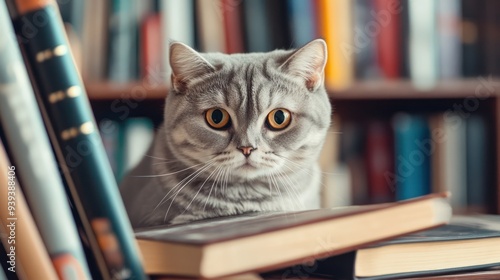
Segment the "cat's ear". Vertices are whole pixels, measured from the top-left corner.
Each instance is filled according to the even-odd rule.
[[[322,85],[324,77],[324,70],[327,60],[327,47],[325,41],[321,39],[316,39],[297,50],[280,66],[280,69],[285,72],[302,80],[311,92],[316,90]]]
[[[185,44],[178,42],[172,42],[170,45],[170,51],[169,56],[170,66],[172,70],[171,81],[172,79],[172,85],[177,92],[183,92],[191,80],[215,71],[215,67],[211,64],[197,52]]]

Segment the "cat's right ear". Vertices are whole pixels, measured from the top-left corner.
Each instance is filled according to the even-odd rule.
[[[183,93],[188,86],[190,81],[194,79],[215,71],[215,67],[213,66],[197,52],[195,50],[184,44],[179,42],[171,42],[169,49],[170,51],[169,56],[170,66],[172,70],[171,80],[173,88],[179,93]]]

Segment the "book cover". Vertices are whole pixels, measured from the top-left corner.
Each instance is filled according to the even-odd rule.
[[[392,184],[396,189],[396,199],[401,200],[416,197],[430,193],[430,152],[426,146],[426,142],[430,139],[428,124],[426,119],[421,116],[404,113],[397,113],[393,119],[393,124],[395,147],[395,176],[388,176]]]
[[[60,273],[73,272],[77,275],[90,276],[82,246],[75,224],[73,220],[62,180],[51,147],[24,63],[22,59],[8,11],[4,1],[0,5],[0,33],[4,38],[0,43],[0,121],[3,134],[3,141],[9,148],[9,156],[15,167],[34,218],[41,236],[56,269]],[[68,265],[60,266],[55,261],[59,255],[66,255],[76,260]],[[25,22],[24,30],[34,27]],[[68,275],[62,279],[70,279]]]
[[[73,62],[62,27],[59,15],[52,0],[41,3],[37,1],[14,1],[17,9],[12,16],[16,32],[20,40],[26,64],[30,71],[30,77],[37,88],[36,92],[42,114],[70,193],[81,219],[89,243],[97,260],[101,274],[93,276],[97,278],[114,278],[121,279],[130,278],[141,279],[145,278],[139,253],[133,238],[133,232],[129,221],[101,141],[83,84]],[[34,24],[39,16],[47,19],[47,24],[38,27],[37,36],[27,38],[24,30],[27,23]]]
[[[266,0],[266,15],[269,20],[269,24],[268,28],[271,34],[272,46],[271,50],[278,49],[289,49],[291,45],[290,39],[289,20],[289,16],[287,10],[286,1],[278,0]]]
[[[143,80],[149,82],[154,85],[162,81],[158,76],[162,58],[161,37],[161,18],[159,13],[152,13],[145,16],[145,17],[141,24],[140,31],[140,58],[141,76]]]
[[[484,10],[484,1],[470,0],[462,0],[461,19],[461,27],[462,63],[462,77],[475,77],[481,74],[481,63],[480,36],[480,30],[482,30],[481,21],[481,11]]]
[[[224,217],[173,226],[162,226],[139,229],[135,232],[139,246],[145,258],[145,268],[148,273],[185,275],[211,278],[251,271],[265,271],[300,263],[305,259],[315,259],[348,252],[375,242],[404,234],[437,226],[446,223],[452,213],[443,195],[434,194],[422,198],[395,203],[293,212],[281,213],[253,213],[237,216]]]
[[[72,278],[67,274],[61,274],[64,270],[59,269],[57,274],[36,225],[17,179],[16,172],[16,167],[10,163],[1,141],[0,142],[0,205],[5,208],[0,211],[1,238],[5,248],[9,248],[8,257],[8,269],[6,272],[9,276],[9,280],[18,270],[22,279],[85,279],[85,275],[79,275],[75,273],[79,277]],[[68,254],[60,254],[69,257]],[[71,271],[71,266],[68,267]]]

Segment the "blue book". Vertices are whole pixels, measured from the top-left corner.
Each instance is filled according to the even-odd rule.
[[[316,15],[314,6],[314,2],[310,1],[298,0],[288,0],[287,7],[288,5],[289,21],[289,27],[291,32],[291,36],[292,46],[296,48],[300,47],[311,41],[317,37]]]
[[[396,200],[403,200],[418,197],[430,193],[431,188],[430,165],[430,158],[432,151],[429,144],[431,140],[427,119],[421,116],[404,113],[400,113],[394,116],[393,123],[395,142],[395,176],[386,176],[395,188]]]

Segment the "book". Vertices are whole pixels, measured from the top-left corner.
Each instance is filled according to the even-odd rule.
[[[226,53],[230,54],[235,53],[244,53],[243,23],[243,18],[241,8],[241,2],[232,0],[220,0],[221,10],[223,18],[224,30],[225,36],[225,47]]]
[[[162,51],[161,44],[162,46],[161,37],[161,19],[159,13],[150,13],[152,14],[146,15],[141,24],[141,31],[139,35],[140,39],[140,58],[141,76],[143,80],[153,85],[158,84],[162,82],[162,77],[158,77],[161,67]]]
[[[317,38],[317,33],[316,10],[315,4],[313,1],[293,0],[287,0],[287,5],[289,17],[289,27],[291,35],[291,42],[293,47],[298,48]]]
[[[491,146],[490,140],[490,134],[487,127],[486,121],[482,115],[473,114],[465,121],[466,137],[466,179],[466,190],[467,208],[472,211],[485,213],[493,210],[494,201],[491,201],[494,196],[494,188],[490,188],[493,184],[491,168],[493,165],[489,150]]]
[[[271,23],[270,18],[269,20],[266,4],[267,0],[242,0],[243,9],[245,44],[245,50],[248,52],[266,52],[272,50],[272,43],[271,32],[269,27]]]
[[[396,200],[401,200],[416,197],[430,193],[430,185],[431,181],[430,174],[430,157],[431,153],[428,147],[428,142],[430,139],[429,128],[426,118],[422,116],[404,113],[398,113],[393,118],[393,126],[395,146],[395,174],[389,174],[386,177],[396,189]]]
[[[369,200],[372,203],[380,203],[394,201],[394,195],[395,189],[391,185],[389,180],[387,180],[388,174],[394,173],[394,147],[392,131],[389,123],[375,120],[368,123],[366,138],[365,159]]]
[[[291,45],[290,38],[290,31],[288,27],[289,19],[287,11],[286,1],[280,0],[266,0],[266,15],[269,21],[269,26],[267,27],[270,31],[271,39],[271,50],[278,49],[289,49]]]
[[[108,36],[108,3],[100,0],[86,0],[84,3],[84,20],[82,28],[82,35],[81,39],[82,45],[82,54],[84,58],[82,62],[82,77],[87,82],[92,82],[104,80],[107,76],[106,69],[108,42],[109,37]]]
[[[437,2],[433,0],[422,0],[420,1],[408,1],[409,7],[409,67],[411,80],[416,87],[427,88],[434,86],[439,76],[438,60],[437,29],[436,19],[437,7]]]
[[[85,275],[74,278],[72,278],[67,274],[61,274],[64,270],[59,268],[57,275],[44,243],[39,232],[23,194],[21,187],[16,179],[16,167],[10,163],[1,141],[0,142],[0,205],[5,208],[0,211],[0,230],[2,242],[8,250],[8,264],[7,273],[9,277],[17,272],[21,279],[85,279]],[[73,271],[70,265],[67,270]],[[68,254],[60,254],[68,258]]]
[[[360,249],[356,252],[354,268],[354,275],[360,279],[396,279],[410,277],[435,275],[471,271],[500,266],[500,250],[491,250],[500,247],[500,216],[454,216],[449,224],[441,227],[404,236],[375,245],[377,246]]]
[[[380,70],[380,66],[377,62],[376,34],[379,34],[380,25],[376,18],[377,14],[374,11],[374,1],[356,0],[352,2],[354,6],[353,11],[354,22],[353,31],[353,38],[355,53],[355,78],[362,80],[378,79],[381,75]]]
[[[481,13],[484,9],[484,1],[470,0],[462,0],[461,7],[462,5],[461,14],[461,31],[462,61],[462,77],[475,77],[481,74],[481,61],[480,34],[479,30],[482,30],[481,21],[482,23],[482,15]]]
[[[220,52],[225,53],[226,39],[225,37],[223,16],[221,0],[197,0],[195,4],[197,11],[197,18],[196,20],[198,33],[200,41],[201,51],[206,52]]]
[[[319,32],[326,42],[328,47],[328,61],[325,67],[325,84],[327,88],[336,90],[345,88],[351,85],[354,79],[354,55],[356,51],[356,47],[353,41],[352,26],[352,8],[353,2],[349,0],[338,0],[334,1],[326,0],[319,0],[317,2]]]
[[[175,0],[160,0],[161,24],[162,59],[162,65],[160,69],[164,82],[169,84],[171,80],[170,73],[169,52],[169,45],[171,41],[179,41],[191,47],[195,48],[195,29],[194,6],[194,0],[185,0],[181,1]]]
[[[136,237],[145,261],[146,272],[153,274],[167,274],[214,278],[251,271],[263,271],[298,263],[310,258],[320,258],[343,253],[386,239],[404,234],[438,226],[446,223],[451,216],[451,210],[443,194],[435,194],[421,198],[395,203],[282,213],[257,213],[198,221],[182,225],[153,227],[136,230]]]
[[[74,205],[78,211],[88,243],[96,259],[100,274],[92,276],[97,279],[122,278],[145,279],[138,249],[133,238],[133,232],[102,144],[82,81],[76,69],[64,34],[59,15],[54,6],[54,1],[17,0],[12,1],[14,8],[11,14],[23,53],[25,63],[28,68],[32,82],[37,88],[36,93],[43,118]],[[37,28],[37,36],[26,37],[25,24],[35,24],[38,17],[46,18],[46,24]],[[53,214],[54,218],[61,215],[60,211]],[[57,243],[67,238],[59,237]],[[46,174],[42,174],[45,180]]]
[[[112,81],[117,82],[126,82],[137,79],[138,75],[138,39],[138,27],[136,15],[136,2],[131,0],[111,0],[110,5],[108,19],[108,38],[109,40],[107,54],[108,61],[107,70],[107,78]]]
[[[9,158],[16,169],[16,173],[30,207],[40,235],[57,271],[62,279],[70,279],[67,274],[64,278],[65,273],[83,276],[77,280],[90,277],[89,271],[77,229],[71,213],[63,183],[58,168],[40,112],[17,42],[6,4],[2,1],[0,5],[0,34],[4,34],[4,38],[0,43],[0,122],[3,144],[8,147]],[[57,261],[60,255],[72,261],[65,263]],[[23,25],[29,31],[29,21]],[[32,33],[25,31],[26,36]]]
[[[460,77],[462,73],[461,64],[462,53],[461,38],[461,28],[460,24],[461,12],[461,0],[443,0],[438,1],[437,14],[438,41],[439,45],[438,53],[439,61],[439,75],[441,79],[456,79]]]
[[[395,79],[401,77],[400,47],[401,43],[400,16],[402,11],[402,7],[399,0],[375,0],[374,5],[375,23],[378,28],[378,33],[371,30],[366,27],[368,35],[376,34],[376,44],[377,60],[381,71],[381,76],[387,79]]]
[[[483,13],[484,21],[483,20],[484,27],[478,31],[483,33],[480,36],[484,37],[484,42],[481,46],[481,52],[483,52],[482,60],[484,60],[483,64],[483,68],[482,75],[489,76],[494,76],[498,77],[500,74],[500,66],[495,62],[500,60],[500,55],[497,50],[500,48],[500,36],[497,35],[498,31],[500,28],[500,21],[498,20],[500,17],[500,5],[498,1],[492,0],[485,0]]]

